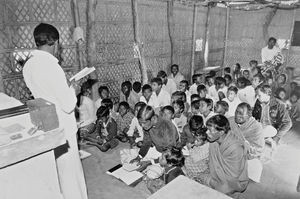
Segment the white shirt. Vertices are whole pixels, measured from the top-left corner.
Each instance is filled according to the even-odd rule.
[[[162,85],[162,89],[166,91],[170,94],[170,97],[177,89],[177,87],[175,81],[172,79],[168,79],[166,86],[165,84]]]
[[[165,106],[170,105],[171,101],[171,99],[170,94],[166,91],[162,89],[161,89],[159,94],[157,96],[156,92],[153,92],[151,98],[153,98],[154,108],[164,107]]]
[[[169,79],[175,80],[174,81],[176,84],[178,90],[180,82],[181,81],[185,79],[183,75],[179,72],[174,76],[175,75],[171,74],[169,75]]]
[[[269,61],[273,60],[273,59],[277,54],[281,52],[281,50],[276,46],[275,46],[271,49],[267,48],[269,47],[267,45],[266,47],[262,48],[261,52],[262,62],[263,64],[265,61]]]
[[[226,97],[227,95],[227,88],[228,90],[227,86],[225,86],[217,91],[215,85],[214,85],[210,87],[209,86],[208,95],[212,97],[213,101],[215,102],[219,101],[219,94],[217,93],[222,92],[223,92]]]
[[[249,104],[251,107],[255,107],[254,106],[256,99],[255,94],[256,96],[255,90],[251,84],[250,86],[246,86],[245,88],[238,90],[238,96],[241,101],[241,102],[245,102]]]
[[[191,86],[190,87],[189,91],[191,95],[194,94],[198,94],[197,89],[198,85],[195,83]]]
[[[235,112],[237,107],[241,102],[241,101],[237,96],[231,103],[228,99],[228,98],[223,99],[222,101],[224,101],[228,103],[229,107],[228,112],[224,115],[228,118],[234,116],[235,116]]]
[[[96,121],[96,112],[97,110],[94,101],[89,98],[90,97],[82,96],[82,102],[79,108],[79,117],[81,125],[80,126],[82,127],[90,124]]]
[[[101,96],[100,98],[99,98],[95,101],[95,105],[97,109],[101,106],[102,100]]]
[[[203,124],[206,125],[207,120],[216,115],[217,114],[212,111],[210,111],[210,113],[206,116],[208,117],[204,117],[204,115],[202,114],[199,115],[202,116],[203,120]]]
[[[155,105],[154,101],[154,97],[153,98],[152,94],[150,98],[148,102],[144,96],[141,96],[140,98],[140,102],[143,102],[150,106],[152,106],[154,109],[154,103]]]
[[[74,109],[76,105],[77,100],[74,89],[69,87],[63,70],[58,63],[58,60],[51,54],[45,51],[35,50],[31,53],[32,57],[25,63],[23,70],[23,74],[25,82],[27,86],[30,90],[35,98],[42,98],[46,100],[55,104],[60,126],[65,129],[66,136],[76,134],[77,130],[76,122],[74,113]]]
[[[138,132],[140,137],[136,138],[135,142],[137,142],[142,141],[144,136],[143,129],[140,125],[138,121],[137,117],[135,117],[133,118],[128,131],[127,134],[129,136],[133,136],[135,130],[137,129]]]

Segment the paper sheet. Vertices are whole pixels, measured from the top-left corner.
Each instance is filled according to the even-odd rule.
[[[95,68],[94,67],[88,68],[90,67],[86,67],[79,72],[69,79],[70,81],[74,80],[77,81],[88,75],[94,71],[95,71]]]
[[[107,171],[106,173],[115,177],[118,179],[122,180],[125,184],[130,185],[142,177],[143,177],[143,174],[137,171],[130,171],[132,172],[127,171],[122,167],[112,172]]]

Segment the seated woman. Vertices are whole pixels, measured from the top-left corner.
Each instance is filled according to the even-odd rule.
[[[186,143],[187,148],[189,152],[189,156],[186,156],[184,169],[187,176],[201,183],[201,184],[205,184],[206,181],[205,177],[208,177],[209,171],[208,163],[209,159],[208,160],[209,152],[209,144],[206,139],[207,137],[206,133],[207,129],[204,125],[202,117],[196,115],[191,118],[191,119],[188,126],[190,133],[190,139]]]
[[[96,110],[97,110],[94,102],[92,99],[92,87],[96,82],[97,81],[93,80],[90,79],[83,83],[81,87],[81,91],[77,97],[77,110],[79,114],[79,134],[87,134],[93,132],[95,128],[96,114]]]
[[[101,106],[100,107],[97,111],[97,117],[96,128],[92,134],[82,136],[82,139],[87,140],[87,144],[93,145],[100,149],[102,152],[106,152],[108,150],[114,148],[118,145],[118,140],[116,139],[117,133],[117,125],[113,118],[110,117],[110,114],[109,107]]]
[[[134,117],[134,114],[132,113],[128,103],[124,101],[122,102],[120,102],[118,111],[119,113],[119,114],[116,120],[118,130],[117,137],[121,142],[126,142],[128,141],[127,132]]]

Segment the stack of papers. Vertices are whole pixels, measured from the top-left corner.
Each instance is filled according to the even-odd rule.
[[[94,71],[95,71],[95,68],[94,67],[88,68],[90,67],[86,67],[79,72],[69,79],[69,81],[75,80],[76,81],[77,81],[88,75]]]
[[[135,171],[128,171],[123,168],[121,164],[120,164],[116,166],[107,171],[106,173],[110,175],[115,177],[115,178],[119,179],[125,183],[127,185],[131,185],[135,183],[137,181],[141,179],[142,179],[143,175],[141,172]]]

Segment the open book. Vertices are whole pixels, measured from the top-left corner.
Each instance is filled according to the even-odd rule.
[[[136,185],[136,181],[137,182],[143,178],[143,174],[141,172],[135,171],[128,171],[123,168],[121,164],[119,164],[114,167],[108,170],[106,173],[110,175],[115,177],[116,178],[121,180],[122,181],[126,184],[130,186],[132,186]]]
[[[95,71],[95,68],[94,67],[88,68],[90,67],[86,67],[80,71],[68,80],[70,80],[70,81],[74,80],[77,81],[88,75],[94,71]]]

